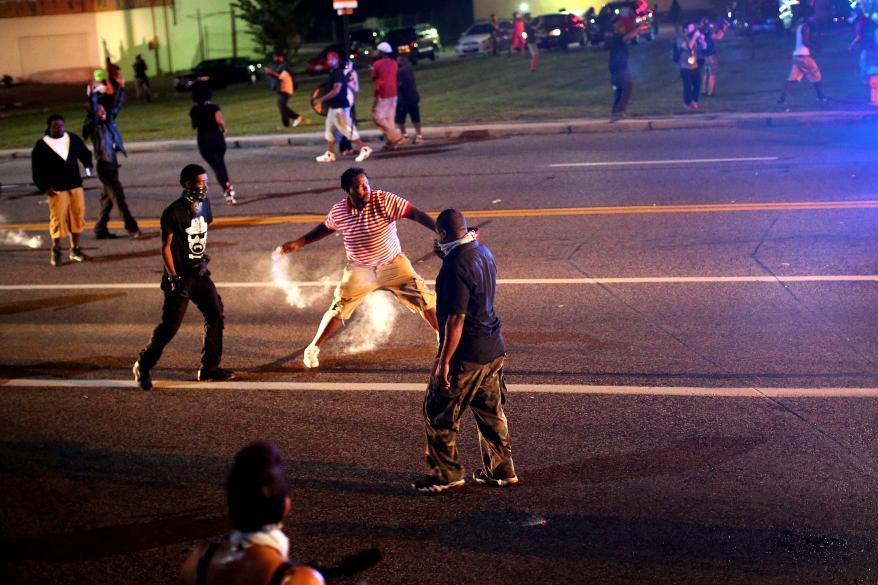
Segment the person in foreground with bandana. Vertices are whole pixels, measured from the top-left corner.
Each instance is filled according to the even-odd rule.
[[[404,306],[421,315],[434,331],[438,331],[435,304],[435,294],[427,288],[422,278],[415,271],[409,259],[403,254],[397,233],[396,222],[406,217],[435,233],[436,225],[433,218],[418,209],[407,200],[392,193],[371,189],[365,169],[352,166],[341,175],[341,186],[348,196],[331,207],[325,221],[298,239],[284,243],[275,252],[286,254],[318,241],[338,231],[343,235],[347,262],[342,278],[336,288],[332,305],[324,315],[313,340],[305,349],[303,362],[306,368],[319,367],[318,355],[322,344],[338,330],[369,293],[378,290],[385,290],[392,293]]]
[[[132,369],[135,383],[143,390],[152,389],[151,370],[157,363],[164,349],[177,334],[191,299],[202,314],[204,322],[204,334],[200,368],[196,376],[197,381],[223,381],[232,378],[233,372],[219,367],[222,356],[224,317],[223,305],[208,268],[209,258],[206,253],[208,227],[212,220],[208,190],[208,177],[204,168],[196,164],[189,164],[182,169],[179,182],[183,188],[181,196],[165,209],[160,220],[162,244],[161,254],[164,267],[161,288],[164,293],[161,321],[155,329],[149,342],[141,352]]]
[[[229,517],[233,526],[232,532],[218,540],[198,546],[189,556],[182,567],[181,582],[185,585],[234,585],[254,583],[265,583],[269,585],[324,585],[324,578],[314,568],[289,561],[289,540],[283,531],[283,521],[290,514],[291,502],[283,473],[281,455],[274,447],[266,443],[257,442],[246,447],[237,454],[227,480],[227,498]]]
[[[458,209],[445,209],[437,218],[437,232],[440,238],[435,251],[444,259],[436,281],[437,315],[440,326],[440,346],[433,367],[423,407],[427,442],[426,457],[432,473],[412,485],[423,494],[434,494],[465,485],[464,475],[457,450],[457,437],[463,412],[469,406],[477,423],[483,466],[472,475],[477,484],[499,487],[510,486],[519,483],[513,464],[507,420],[503,408],[507,394],[503,374],[506,352],[500,320],[495,313],[496,267],[492,253],[479,239],[476,230],[468,230],[465,218]]]

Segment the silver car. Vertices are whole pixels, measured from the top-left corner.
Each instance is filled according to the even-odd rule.
[[[485,54],[490,54],[492,50],[491,43],[491,34],[492,28],[489,21],[481,21],[472,24],[461,36],[456,46],[456,54],[460,57]],[[498,43],[498,50],[507,50],[511,44],[513,25],[511,21],[505,20],[499,20],[498,23],[499,34]]]

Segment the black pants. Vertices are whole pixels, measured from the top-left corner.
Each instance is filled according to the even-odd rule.
[[[633,88],[633,82],[627,67],[625,70],[611,74],[611,81],[614,91],[613,113],[625,113]]]
[[[694,69],[689,69],[681,68],[680,73],[683,85],[683,101],[687,107],[693,103],[698,102],[700,94],[701,80],[701,67]]]
[[[507,419],[502,406],[506,401],[506,390],[502,370],[506,356],[502,356],[486,364],[452,360],[450,373],[451,387],[446,389],[429,385],[424,403],[423,412],[426,426],[427,448],[427,461],[433,475],[447,481],[455,481],[463,478],[463,469],[459,461],[457,441],[462,413],[468,408],[472,411],[476,421],[484,471],[490,477],[496,479],[507,479],[515,476]]]
[[[298,118],[299,114],[293,110],[287,105],[288,101],[291,97],[291,94],[278,92],[278,98],[277,102],[281,117],[281,120],[284,127],[290,127],[292,119]]]
[[[119,180],[117,163],[98,161],[97,166],[98,176],[103,186],[103,190],[100,201],[101,205],[99,216],[94,228],[95,234],[104,234],[108,232],[107,226],[114,204],[123,218],[125,230],[130,233],[139,232],[139,226],[129,209],[126,201],[123,187]]]
[[[204,317],[204,333],[201,360],[202,367],[209,369],[219,366],[222,354],[224,319],[222,301],[208,272],[202,276],[184,277],[180,289],[172,293],[167,290],[163,281],[164,298],[161,321],[155,329],[149,342],[139,355],[139,359],[142,369],[149,370],[156,365],[164,349],[177,333],[182,322],[190,300],[195,304]]]
[[[197,141],[200,154],[213,170],[217,180],[224,189],[230,183],[224,159],[226,148],[226,144],[224,136],[218,132],[212,132],[210,133],[200,134]]]

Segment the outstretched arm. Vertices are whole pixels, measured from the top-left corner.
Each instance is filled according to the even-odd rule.
[[[415,206],[410,204],[409,209],[405,217],[420,224],[433,232],[436,232],[436,224],[434,219],[429,215],[416,208]]]
[[[329,228],[323,223],[321,223],[301,237],[295,240],[286,242],[277,249],[284,254],[293,252],[301,248],[306,245],[316,242],[326,237],[336,231]]]

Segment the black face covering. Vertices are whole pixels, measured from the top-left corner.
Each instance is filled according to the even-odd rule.
[[[196,185],[196,186],[184,188],[183,195],[188,200],[193,203],[198,203],[204,200],[208,192],[208,187],[205,185]]]

